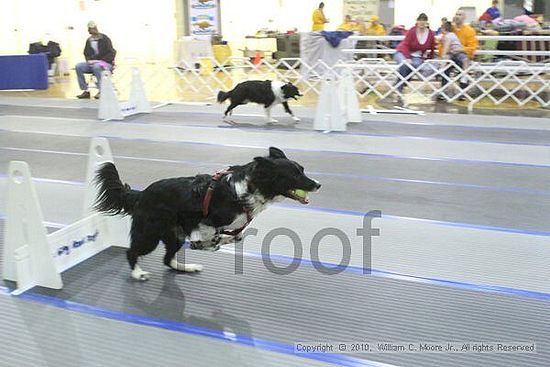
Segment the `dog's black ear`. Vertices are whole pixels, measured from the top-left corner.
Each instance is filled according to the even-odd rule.
[[[270,168],[275,166],[274,162],[269,158],[263,157],[255,157],[254,160],[256,162],[261,166],[267,167],[271,167]]]
[[[269,157],[272,158],[280,158],[287,159],[286,155],[285,154],[281,149],[274,147],[270,147],[269,150]]]

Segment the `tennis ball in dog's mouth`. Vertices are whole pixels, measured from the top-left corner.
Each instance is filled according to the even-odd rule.
[[[295,189],[291,191],[296,196],[303,199],[303,198],[307,198],[308,194],[309,193],[305,191],[300,189]]]
[[[307,204],[309,203],[308,194],[310,194],[306,191],[299,189],[293,189],[295,190],[290,190],[289,192],[292,198],[298,201],[303,204]]]

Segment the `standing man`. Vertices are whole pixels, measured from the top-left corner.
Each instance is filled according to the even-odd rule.
[[[313,14],[312,15],[312,31],[315,32],[320,32],[324,30],[324,25],[330,21],[325,17],[323,10],[324,8],[324,4],[325,3],[321,2],[318,8],[314,10]]]
[[[84,92],[76,97],[82,99],[90,99],[90,94],[84,74],[94,74],[97,81],[97,86],[100,91],[101,74],[105,70],[113,71],[112,70],[116,53],[111,41],[105,34],[99,33],[95,22],[91,21],[88,24],[88,32],[90,36],[86,41],[84,52],[85,62],[78,63],[75,67],[80,89]],[[100,98],[100,92],[94,98]]]
[[[469,25],[465,24],[465,19],[466,15],[463,10],[457,10],[457,11],[453,20],[455,24],[453,30],[456,35],[460,41],[464,48],[464,52],[467,56],[469,60],[473,60],[476,51],[478,47],[478,41],[476,35],[476,31]],[[461,88],[465,88],[467,85],[467,79],[465,75],[463,75],[460,80],[460,84]],[[463,64],[459,66],[464,67]]]

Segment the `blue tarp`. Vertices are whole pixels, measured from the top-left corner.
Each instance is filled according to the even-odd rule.
[[[336,48],[340,44],[341,40],[345,39],[352,35],[353,33],[354,32],[344,31],[322,31],[321,33],[326,40],[331,44],[331,46]]]

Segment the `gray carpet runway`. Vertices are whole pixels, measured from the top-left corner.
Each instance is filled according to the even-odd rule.
[[[540,168],[527,166],[462,163],[349,155],[333,153],[303,152],[289,151],[289,156],[303,164],[311,175],[323,183],[324,189],[312,200],[315,206],[362,212],[379,208],[385,214],[391,215],[539,231],[550,231],[549,221],[539,213],[550,211],[550,190],[548,186],[549,168]],[[217,146],[112,140],[111,144],[120,173],[125,181],[132,186],[143,188],[161,178],[214,172],[231,164],[249,162],[254,156],[265,154],[265,150]],[[1,150],[0,167],[5,172],[9,161],[16,159],[28,161],[35,177],[84,182],[88,139],[72,137],[51,137],[44,139],[41,135],[5,133],[0,138]]]
[[[536,131],[517,128],[471,128],[464,126],[441,126],[436,124],[419,125],[401,124],[401,123],[377,120],[380,117],[364,117],[369,119],[369,124],[357,123],[352,123],[348,126],[350,134],[362,134],[376,136],[410,136],[422,138],[430,138],[516,144],[545,145],[550,145],[550,131],[540,130]],[[184,115],[177,112],[169,112],[155,111],[155,114],[129,116],[126,121],[134,123],[157,123],[207,127],[232,128],[221,121],[221,107],[219,112],[189,112]],[[275,131],[286,130],[300,132],[309,131],[313,123],[313,115],[301,116],[302,121],[295,125],[282,110],[278,113],[279,124],[265,125],[263,117],[263,109],[259,106],[253,114],[258,116],[240,115],[236,108],[234,118],[238,128],[257,129],[264,131]],[[95,119],[98,111],[94,108],[84,108],[26,107],[5,105],[0,107],[2,115],[17,115],[51,117],[62,116],[66,118]]]
[[[350,269],[332,277],[321,274],[307,260],[292,274],[282,276],[270,272],[258,256],[243,257],[243,274],[235,274],[235,256],[226,252],[209,253],[185,250],[186,261],[204,264],[205,270],[198,274],[179,274],[161,265],[163,250],[159,249],[141,261],[143,268],[153,273],[150,281],[141,283],[130,280],[123,248],[111,248],[63,273],[64,290],[33,289],[27,299],[0,295],[0,325],[7,333],[0,359],[0,366],[106,366],[126,364],[135,366],[178,365],[292,366],[359,365],[372,366],[382,363],[398,366],[545,366],[550,354],[550,334],[546,323],[550,316],[550,300],[513,293],[501,294],[464,287],[400,278],[369,276]],[[462,225],[497,227],[502,231],[550,233],[549,218],[550,207],[549,166],[539,165],[432,159],[327,151],[323,146],[307,144],[301,149],[288,149],[287,154],[304,165],[311,176],[323,182],[323,189],[312,197],[312,206],[338,211],[364,212],[378,208],[386,215],[451,222]],[[140,189],[161,178],[214,172],[228,164],[243,163],[265,153],[264,149],[222,145],[217,138],[228,128],[219,128],[219,117],[208,109],[183,113],[167,109],[125,120],[128,124],[175,125],[182,123],[201,127],[212,136],[210,144],[202,144],[117,138],[108,140],[123,180]],[[85,179],[89,138],[70,134],[46,135],[40,132],[17,132],[0,127],[0,179],[4,177],[10,160],[28,161],[34,178],[67,181],[80,185]],[[341,359],[315,360],[270,349],[270,343],[290,346],[299,341],[370,342],[466,341],[471,342],[536,342],[537,354],[376,353],[343,355]],[[426,138],[426,145],[432,139],[506,143],[512,153],[517,146],[548,145],[550,129],[528,129],[501,127],[450,126],[436,122],[437,117],[426,116],[424,125],[377,120],[351,127],[350,134],[388,135]],[[95,109],[1,105],[0,115],[95,119]],[[123,320],[121,314],[221,332],[225,340],[160,327]],[[47,201],[59,203],[58,213],[80,204],[60,195]],[[64,355],[53,352],[57,345],[71,338],[76,346]],[[307,118],[291,130],[310,136],[311,120]],[[229,129],[256,130],[263,134],[277,134],[277,128],[241,127]],[[0,214],[5,214],[5,192],[0,193]],[[243,122],[257,123],[257,117],[241,116]],[[67,310],[63,300],[82,306]],[[289,259],[280,257],[273,260],[282,267]],[[42,304],[32,300],[47,295]],[[29,347],[21,350],[14,339]],[[91,306],[95,311],[88,313],[84,306]],[[5,222],[0,220],[0,237]],[[335,134],[336,141],[347,134]],[[127,349],[131,355],[124,360]]]

